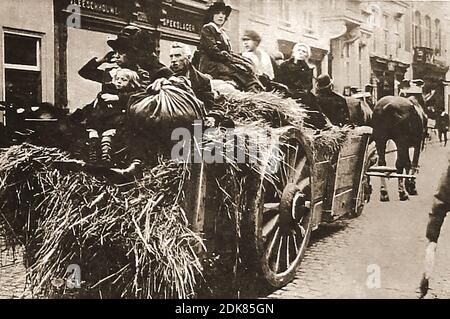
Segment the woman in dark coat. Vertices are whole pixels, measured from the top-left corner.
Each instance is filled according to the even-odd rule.
[[[281,83],[287,85],[293,94],[299,96],[309,93],[313,87],[312,81],[313,79],[313,70],[306,61],[311,56],[311,50],[308,45],[301,43],[297,43],[293,49],[291,58],[280,65],[279,77],[276,80]]]
[[[258,91],[265,90],[256,75],[252,62],[238,55],[233,53],[229,37],[222,28],[231,13],[231,7],[226,5],[220,0],[211,5],[207,12],[204,26],[203,26],[196,59],[198,59],[198,68],[200,72],[208,74],[214,78],[226,81],[232,81],[237,85],[239,89],[246,91]]]

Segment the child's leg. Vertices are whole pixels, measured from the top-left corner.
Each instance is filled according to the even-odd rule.
[[[97,130],[93,129],[87,129],[88,134],[89,132],[88,143],[89,161],[92,162],[97,162],[97,155],[99,140],[99,135]]]
[[[102,153],[102,160],[105,162],[110,163],[111,161],[112,138],[116,135],[116,129],[110,129],[102,133],[101,147]]]

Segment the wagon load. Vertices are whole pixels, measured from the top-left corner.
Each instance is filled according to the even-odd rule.
[[[234,254],[231,270],[237,275],[239,270],[250,266],[241,251],[251,248],[255,250],[247,255],[260,254],[264,244],[259,241],[260,221],[254,220],[263,216],[254,213],[267,206],[275,217],[278,208],[292,209],[292,202],[298,212],[308,209],[307,197],[311,195],[311,175],[314,153],[323,148],[337,150],[342,146],[349,133],[348,129],[333,128],[327,132],[320,132],[304,127],[302,123],[307,114],[294,100],[284,99],[269,93],[239,93],[223,97],[224,114],[232,119],[237,125],[233,133],[237,139],[247,140],[256,136],[258,160],[238,164],[223,151],[224,164],[211,165],[215,173],[196,175],[203,165],[181,163],[159,156],[157,164],[146,168],[143,178],[135,183],[124,185],[112,185],[107,179],[97,178],[85,173],[56,169],[53,162],[68,159],[72,156],[57,149],[22,144],[0,151],[0,195],[3,205],[0,217],[0,234],[5,236],[10,244],[21,243],[25,248],[25,259],[31,286],[37,295],[62,295],[65,286],[58,284],[58,279],[67,277],[66,268],[73,263],[81,267],[81,291],[87,295],[98,297],[153,298],[194,298],[200,285],[208,285],[213,266],[204,263],[199,252],[211,243],[207,222],[198,227],[192,223],[192,211],[203,206],[205,219],[211,219],[231,229],[229,246],[216,248],[232,250]],[[215,141],[224,140],[223,130],[218,129],[206,135],[207,141],[198,145],[205,150]],[[267,144],[261,132],[268,133],[277,143]],[[247,157],[254,156],[254,152],[245,145],[242,149]],[[215,217],[211,217],[211,200],[216,204]],[[198,185],[204,182],[211,189],[206,190]],[[297,228],[303,237],[301,224],[298,220]],[[224,237],[216,243],[225,243]]]

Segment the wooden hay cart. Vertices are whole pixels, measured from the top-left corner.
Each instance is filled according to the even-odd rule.
[[[273,287],[282,287],[293,279],[306,251],[311,233],[318,228],[320,224],[332,222],[345,216],[359,216],[370,195],[370,187],[368,178],[365,173],[369,165],[368,151],[369,140],[372,130],[368,127],[358,127],[351,132],[339,151],[331,152],[313,146],[311,141],[299,130],[293,127],[288,127],[280,138],[283,142],[283,159],[276,172],[277,183],[269,183],[266,178],[266,168],[262,169],[260,174],[252,174],[246,177],[244,186],[246,205],[242,212],[239,226],[241,234],[239,241],[239,257],[243,266],[251,273],[255,273]],[[204,164],[192,165],[190,182],[186,184],[186,208],[191,227],[204,236],[207,249],[212,249],[219,244],[221,229],[217,229],[215,225],[220,199],[213,195],[217,187],[214,182],[217,166]]]

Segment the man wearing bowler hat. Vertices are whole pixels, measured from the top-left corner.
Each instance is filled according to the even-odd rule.
[[[334,125],[341,126],[349,124],[349,117],[350,119],[349,110],[345,98],[339,94],[333,91],[333,84],[331,79],[329,75],[325,74],[321,75],[317,78],[317,101],[318,105],[322,111]]]

